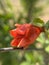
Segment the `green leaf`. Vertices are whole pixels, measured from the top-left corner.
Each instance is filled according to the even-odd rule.
[[[45,49],[46,52],[49,53],[49,47],[48,45]]]
[[[31,8],[30,7],[34,9],[34,6],[37,1],[38,0],[20,0],[21,3],[24,7],[25,11],[27,11]]]
[[[9,8],[12,9],[12,4],[11,6],[10,0],[8,0],[6,1]]]
[[[8,25],[4,25],[3,27],[4,31],[8,32],[7,31],[9,30],[9,26]]]
[[[23,62],[19,65],[30,65],[30,63],[28,62]]]
[[[43,32],[41,35],[40,33],[40,35],[37,39],[37,41],[43,44],[45,43],[45,36]]]
[[[32,53],[26,53],[25,55],[26,61],[31,62],[35,62],[35,59]]]
[[[33,23],[34,25],[39,26],[44,26],[44,21],[39,18],[34,18]]]
[[[44,42],[47,44],[49,44],[49,39],[48,39]]]
[[[49,39],[49,29],[45,28],[45,34],[48,39]]]
[[[49,29],[49,19],[45,25],[45,28],[48,29]]]
[[[4,22],[4,20],[8,20],[12,18],[13,18],[13,14],[12,13],[8,13],[6,14],[0,14],[0,19],[3,19]]]

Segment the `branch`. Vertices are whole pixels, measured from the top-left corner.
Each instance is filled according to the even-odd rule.
[[[23,49],[25,48],[20,48],[14,47],[16,48],[12,47],[9,47],[5,48],[0,48],[0,52],[4,51],[4,52],[8,51],[17,50],[34,50],[39,51],[43,51],[43,48],[37,49],[39,48],[31,48]]]

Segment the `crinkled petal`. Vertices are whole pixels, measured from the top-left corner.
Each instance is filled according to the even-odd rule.
[[[16,27],[20,27],[22,25],[20,24],[15,24]]]
[[[19,29],[17,32],[17,34],[22,35],[26,34],[25,33],[25,31]]]
[[[17,39],[13,39],[11,43],[11,46],[16,47],[18,44],[19,43]]]
[[[30,44],[34,43],[34,42],[41,32],[41,28],[36,26],[34,26],[30,24],[25,24],[21,25],[17,24],[17,26],[16,24],[17,28],[13,30],[10,31],[11,35],[14,37],[15,37],[13,41],[11,42],[11,46],[24,47],[25,48],[29,46]]]
[[[24,35],[26,33],[26,29],[25,25],[21,25],[23,26],[17,28],[17,33],[21,35]]]
[[[32,30],[29,37],[30,41],[30,43],[33,43],[39,35],[40,33],[41,32],[39,28],[36,28],[32,29]]]
[[[28,46],[29,40],[24,38],[22,38],[17,47],[24,47],[24,48]]]
[[[15,36],[16,38],[17,34],[16,30],[18,29],[13,29],[15,30],[11,30],[10,33],[14,38]]]
[[[18,36],[12,40],[11,45],[12,46],[17,46],[23,37],[24,36],[19,36],[21,35]]]

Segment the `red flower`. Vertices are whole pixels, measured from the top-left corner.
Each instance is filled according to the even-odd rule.
[[[34,43],[34,42],[39,35],[40,33],[44,31],[42,27],[38,27],[31,24],[25,24],[19,25],[21,24],[15,24],[15,25],[17,28],[13,30],[10,31],[10,33],[14,38],[11,43],[11,46],[16,47],[22,47],[26,48],[27,47],[31,44]]]

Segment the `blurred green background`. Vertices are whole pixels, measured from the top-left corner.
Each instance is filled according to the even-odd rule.
[[[35,50],[27,50],[29,51],[25,50],[27,51],[24,50],[20,51],[22,50],[17,51],[19,50],[15,50],[6,52],[0,52],[0,65],[49,65],[49,28],[48,30],[49,24],[49,0],[0,0],[0,48],[9,47],[10,47],[10,43],[12,39],[12,37],[11,37],[9,32],[10,30],[15,28],[14,25],[16,23],[22,24],[25,23],[29,23],[34,24],[38,26],[41,25],[39,26],[44,26],[44,24],[46,29],[45,33],[41,33],[40,35],[34,43],[33,45],[29,46],[29,48],[37,48],[39,49],[42,48],[40,49],[44,48],[42,51],[40,50],[39,51]]]

